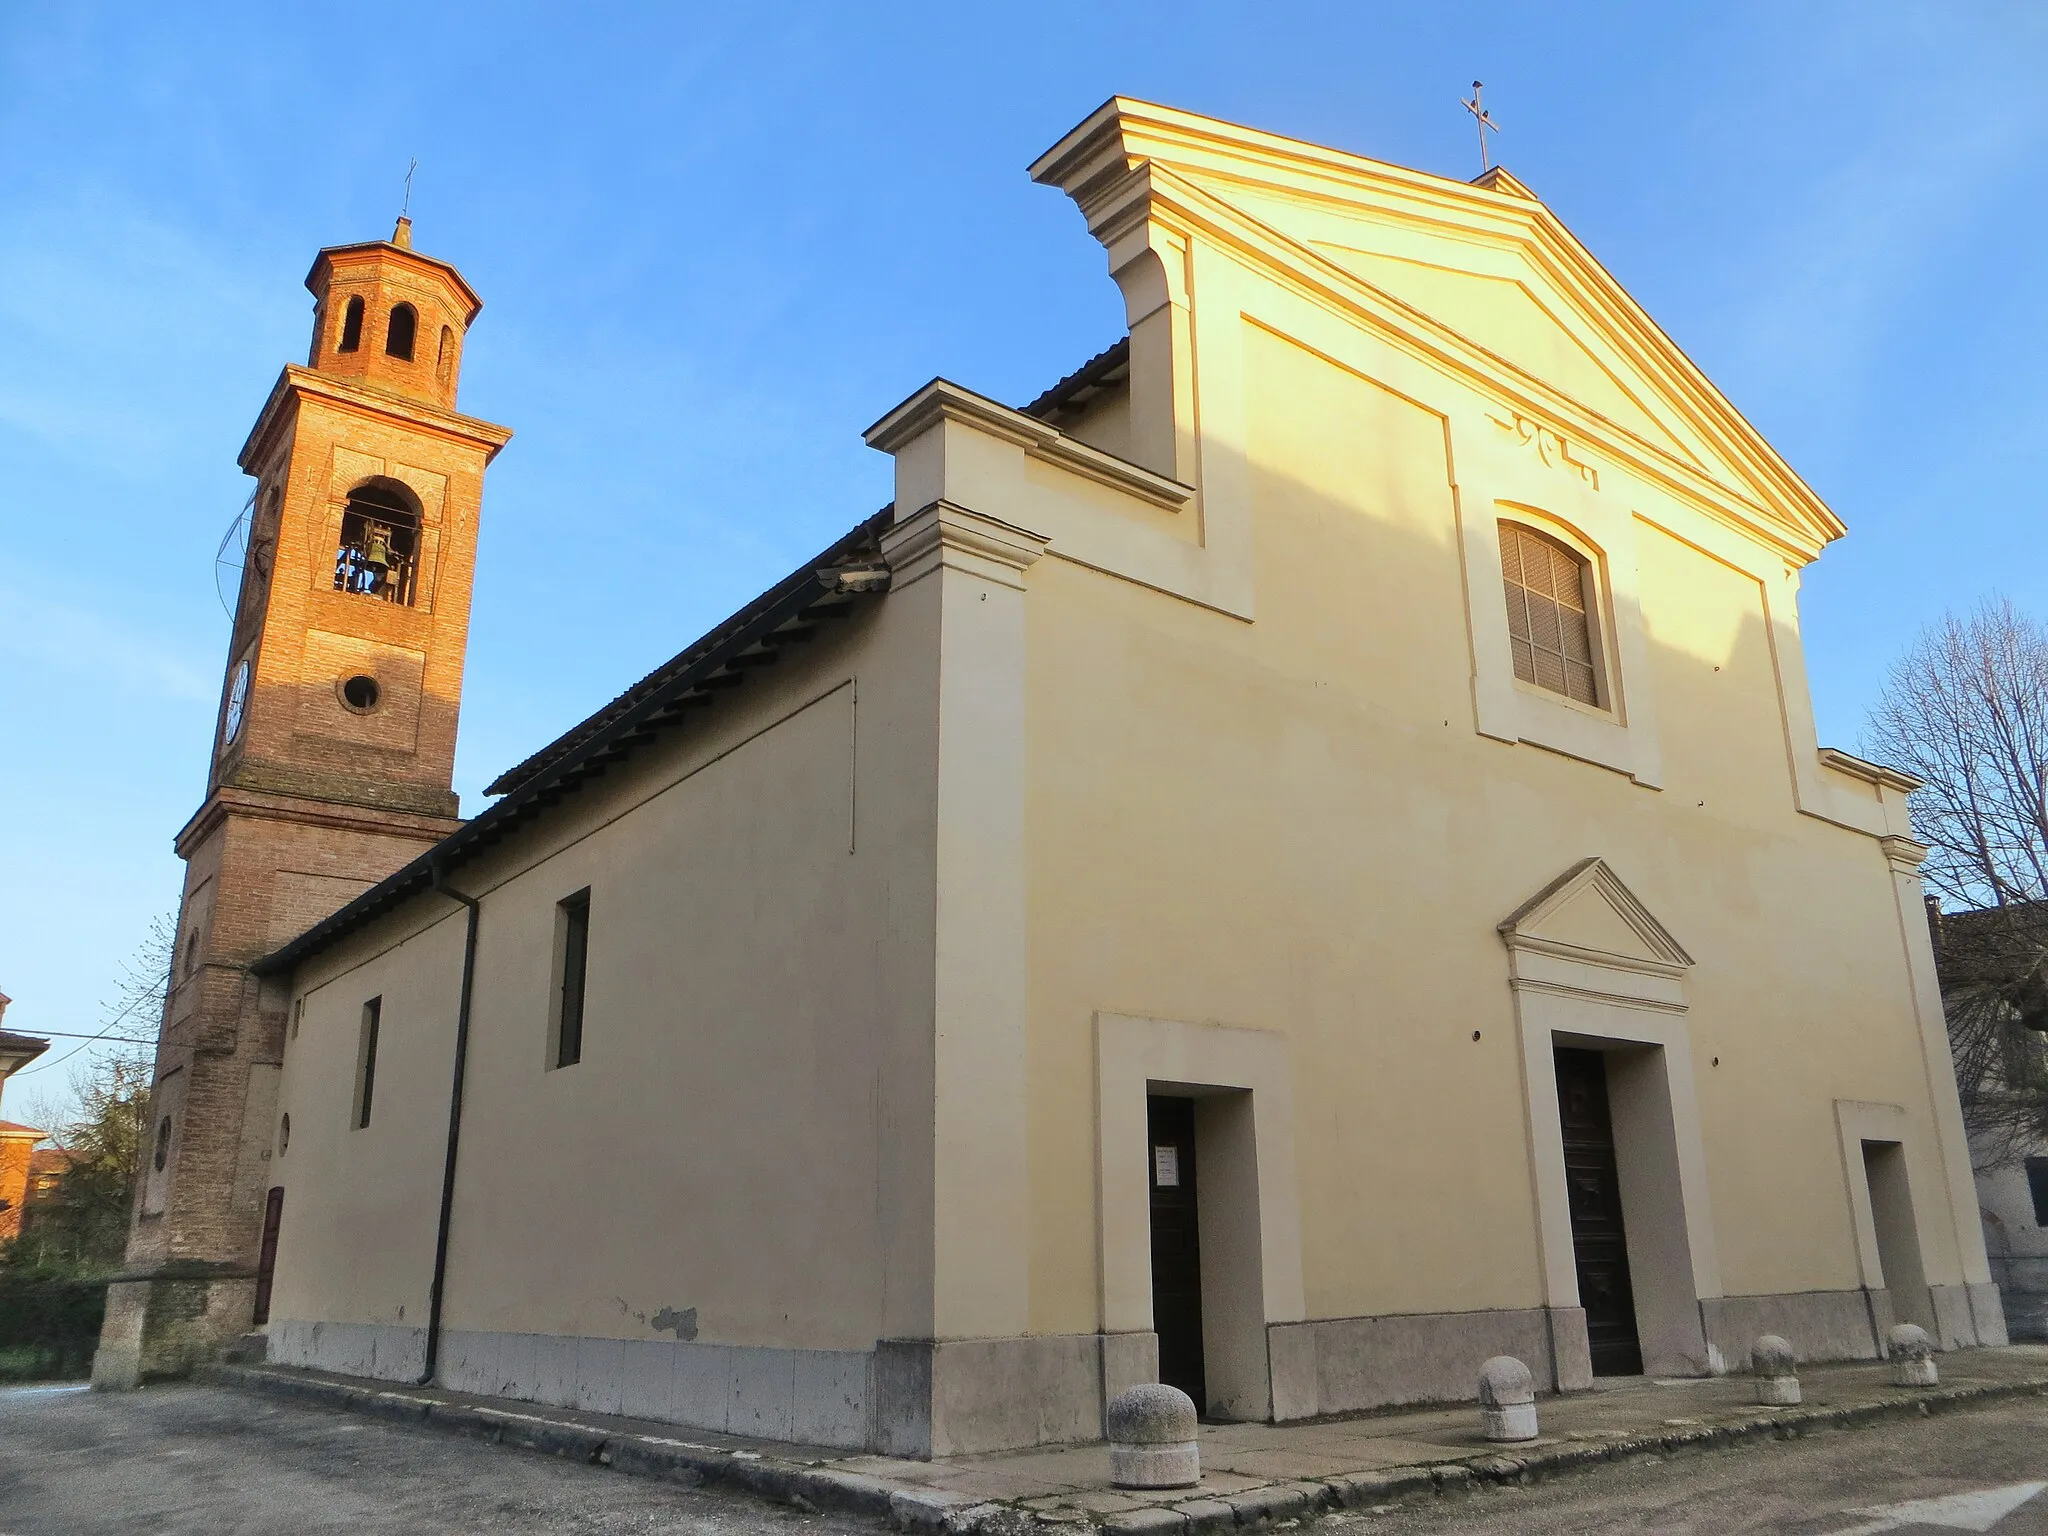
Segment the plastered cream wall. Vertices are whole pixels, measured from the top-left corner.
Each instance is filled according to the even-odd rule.
[[[1052,1333],[1099,1326],[1096,1104],[1079,1093],[1103,1011],[1278,1031],[1293,1058],[1304,1303],[1309,1319],[1529,1307],[1575,1300],[1546,1293],[1533,1205],[1524,1070],[1499,922],[1579,859],[1603,858],[1694,957],[1683,986],[1720,1295],[1850,1292],[1865,1281],[1834,1101],[1899,1105],[1928,1281],[1955,1287],[1984,1278],[1956,1205],[1952,1106],[1931,1053],[1886,836],[1903,833],[1896,800],[1819,765],[1797,644],[1797,569],[1829,536],[1826,519],[1704,427],[1700,405],[1634,373],[1532,253],[1441,239],[1411,204],[1328,206],[1327,168],[1284,163],[1302,147],[1252,142],[1228,169],[1284,188],[1199,179],[1230,154],[1200,119],[1113,102],[1090,148],[1086,124],[1036,169],[1077,196],[1127,292],[1135,339],[1167,306],[1185,339],[1150,376],[1135,352],[1131,390],[1173,391],[1177,450],[1147,462],[1194,487],[1184,518],[1214,568],[1177,587],[1140,561],[1105,562],[1053,498],[1003,514],[1054,534],[1029,580],[1032,1327]],[[1609,708],[1579,712],[1510,678],[1492,526],[1504,516],[1558,535],[1595,563]],[[1407,186],[1442,231],[1464,191]],[[1350,288],[1316,264],[1336,259],[1378,287]],[[1540,420],[1525,391],[1539,379],[1554,391]],[[1120,521],[1157,521],[1156,511],[1127,503]]]
[[[1093,1106],[1067,1086],[1086,1079],[1096,1009],[1281,1029],[1294,1040],[1307,1309],[1324,1317],[1539,1304],[1513,1014],[1497,923],[1545,882],[1588,853],[1606,857],[1701,960],[1687,981],[1727,1283],[1735,1294],[1855,1287],[1856,1263],[1830,1105],[1836,1096],[1913,1104],[1932,1139],[1912,1001],[1885,860],[1873,839],[1800,815],[1794,806],[1776,681],[1755,582],[1667,534],[1646,530],[1639,549],[1668,783],[1647,791],[1611,770],[1474,731],[1453,499],[1438,422],[1296,348],[1263,335],[1253,347],[1260,619],[1251,627],[1052,558],[1033,570],[1029,600],[1035,1252],[1033,1325],[1057,1332],[1093,1319]],[[1959,1279],[1942,1223],[1922,1219],[1933,1266]]]
[[[930,1334],[932,846],[929,817],[934,646],[910,632],[910,604],[870,609],[696,718],[688,729],[569,802],[535,838],[461,868],[449,882],[483,901],[445,1320],[451,1330],[650,1339],[675,1330],[656,1316],[694,1313],[692,1336],[705,1342],[866,1351],[878,1337]],[[301,971],[304,1023],[288,1047],[281,1108],[293,1117],[293,1147],[276,1165],[287,1193],[273,1316],[378,1324],[424,1317],[446,1120],[463,923],[455,903],[427,896]],[[555,903],[588,886],[591,914],[583,1060],[555,1070],[546,1061]],[[379,992],[386,1002],[372,1125],[346,1128],[361,1002]]]

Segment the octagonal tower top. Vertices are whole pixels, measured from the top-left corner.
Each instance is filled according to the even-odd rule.
[[[483,304],[453,265],[413,251],[410,219],[400,216],[391,239],[325,248],[319,253],[305,283],[316,299],[315,326],[307,364],[322,373],[349,378],[372,388],[454,410],[459,379],[461,350],[467,329]]]

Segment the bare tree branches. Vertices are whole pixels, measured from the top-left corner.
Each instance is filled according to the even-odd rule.
[[[1908,771],[1926,782],[1910,801],[1915,834],[1931,848],[1921,875],[1940,902],[1959,909],[1936,917],[1934,934],[1952,1052],[1974,1159],[1981,1169],[2008,1163],[2036,1148],[2048,1133],[2048,1052],[2040,1031],[2048,1028],[2048,630],[2004,600],[1992,600],[1962,619],[1952,614],[1925,631],[1894,667],[1864,736],[1863,755]]]
[[[1895,664],[1866,734],[1866,753],[1927,781],[1912,801],[1916,832],[1933,850],[1922,872],[1927,884],[1946,901],[1970,909],[2048,900],[2048,630],[1999,599],[1985,603],[1966,618],[1944,616]]]

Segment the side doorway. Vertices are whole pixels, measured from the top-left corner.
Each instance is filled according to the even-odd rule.
[[[1644,1366],[1629,1259],[1605,1053],[1599,1051],[1559,1047],[1554,1054],[1569,1214],[1580,1302],[1585,1312],[1593,1375],[1597,1377],[1642,1375]]]
[[[1147,1103],[1150,1198],[1150,1240],[1153,1327],[1158,1339],[1158,1380],[1184,1391],[1205,1414],[1208,1408],[1204,1349],[1194,1099],[1150,1094]]]

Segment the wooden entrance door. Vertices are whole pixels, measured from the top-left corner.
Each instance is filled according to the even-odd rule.
[[[1189,1394],[1199,1410],[1206,1410],[1202,1322],[1193,1099],[1155,1096],[1148,1098],[1151,1264],[1154,1329],[1158,1338],[1159,1380]]]
[[[1597,1051],[1558,1048],[1554,1054],[1570,1215],[1580,1300],[1586,1314],[1593,1372],[1597,1376],[1639,1375],[1643,1364],[1630,1278],[1604,1054]]]
[[[264,1222],[261,1235],[254,1301],[253,1322],[263,1324],[268,1321],[283,1200],[285,1192],[282,1187],[271,1187],[267,1193]]]

